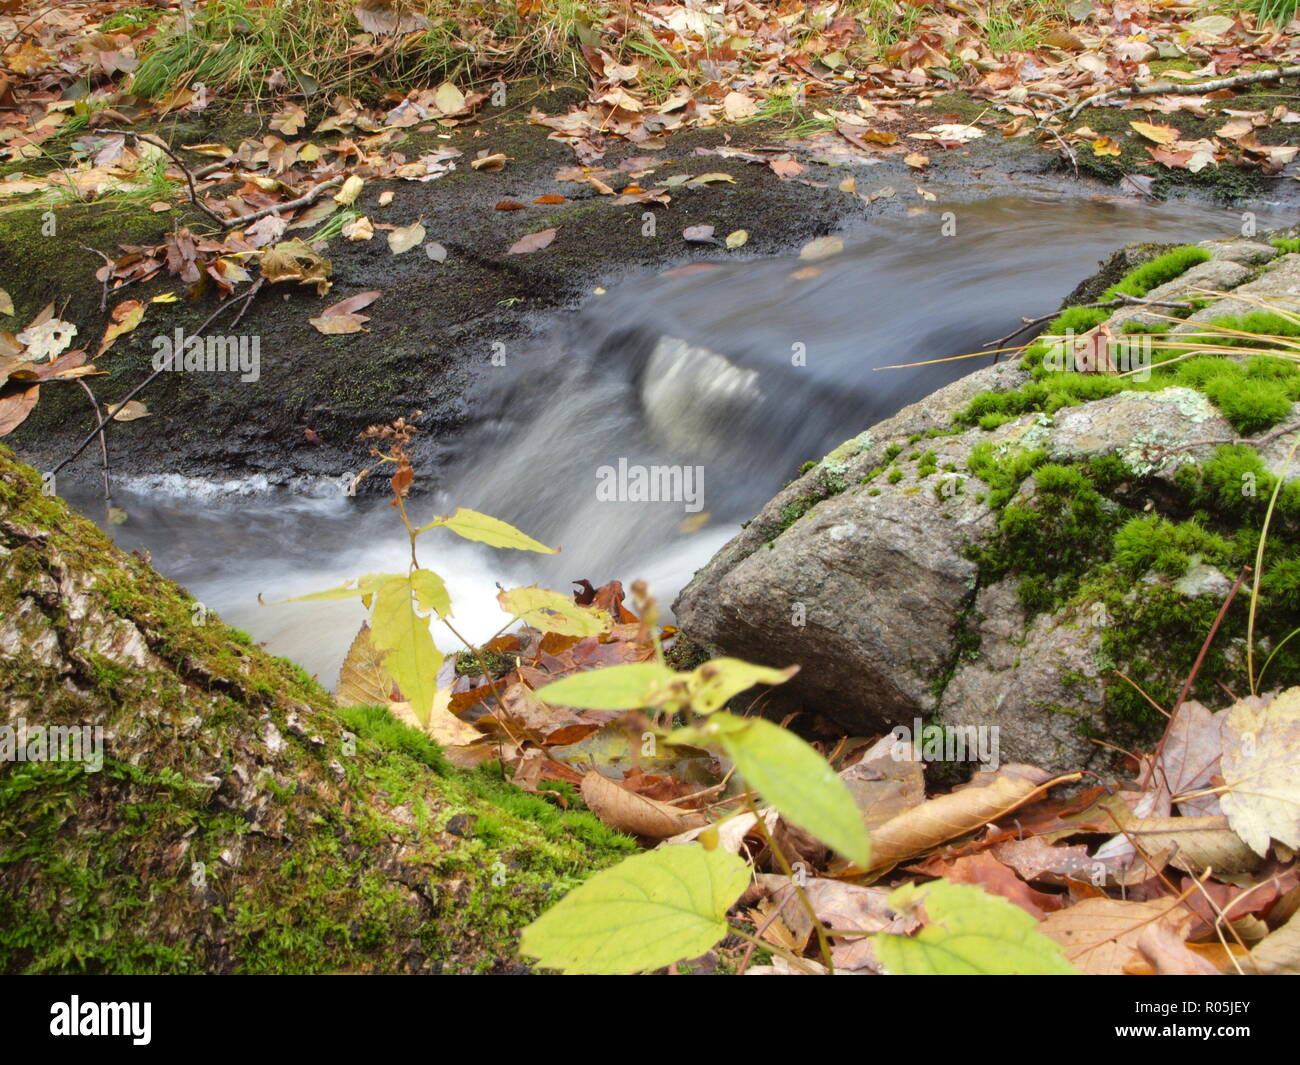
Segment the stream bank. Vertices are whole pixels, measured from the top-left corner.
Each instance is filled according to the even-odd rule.
[[[556,181],[557,172],[573,166],[572,152],[527,120],[529,103],[444,135],[412,133],[400,149],[411,156],[446,146],[463,151],[456,169],[433,182],[370,182],[356,206],[375,220],[402,226],[421,219],[429,238],[446,248],[446,261],[436,262],[418,249],[392,256],[381,234],[369,242],[331,241],[333,288],[324,298],[297,286],[275,286],[260,294],[239,323],[238,333],[260,339],[261,369],[255,382],[224,374],[163,375],[144,396],[152,417],[112,430],[112,464],[122,474],[164,473],[220,479],[258,477],[279,486],[301,477],[335,478],[356,470],[364,458],[355,436],[363,427],[421,410],[421,457],[434,459],[473,414],[476,395],[551,312],[588,300],[597,289],[695,261],[750,261],[864,221],[934,209],[934,195],[952,203],[1005,194],[1109,196],[1104,183],[1073,177],[1057,155],[1020,138],[983,137],[962,148],[937,153],[922,175],[893,154],[834,165],[808,160],[800,177],[782,180],[763,162],[765,149],[787,141],[779,128],[758,123],[677,133],[655,154],[617,143],[599,165],[612,170],[654,167],[654,178],[725,172],[731,180],[673,188],[671,205],[616,204],[587,185]],[[119,243],[151,244],[182,221],[200,233],[210,224],[185,207],[158,215],[143,205],[105,204],[57,209],[52,237],[40,210],[0,214],[0,256],[13,265],[3,280],[15,300],[15,330],[53,299],[86,340],[100,336],[104,323],[93,249],[113,253]],[[215,305],[208,301],[150,306],[144,325],[118,340],[95,384],[101,400],[116,401],[149,372],[153,338],[195,328]],[[11,438],[20,453],[42,469],[59,461],[89,426],[85,397],[71,387],[47,387],[35,412]],[[231,139],[258,132],[258,116],[230,112],[169,119],[157,131],[175,144]],[[306,321],[340,298],[375,288],[383,290],[364,333],[323,337]],[[984,104],[953,94],[910,116],[911,124],[973,119]],[[749,241],[737,251],[683,240],[683,229],[710,224],[718,239],[743,228]],[[559,231],[550,247],[527,256],[506,253],[521,236],[554,227]],[[500,172],[472,171],[467,162],[484,149],[509,156]],[[97,476],[93,448],[61,475],[75,480]],[[160,279],[128,290],[142,300],[176,289],[174,279]],[[562,109],[566,98],[561,92],[540,100],[551,111]],[[527,205],[521,212],[495,209],[504,198]],[[1289,182],[1278,189],[1281,202],[1296,201]],[[536,205],[544,196],[565,196],[563,205]],[[382,191],[394,193],[390,205],[376,203]],[[642,233],[652,211],[654,235]],[[851,175],[857,192],[840,191]]]

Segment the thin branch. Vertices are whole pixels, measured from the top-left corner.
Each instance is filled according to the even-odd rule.
[[[99,441],[101,453],[101,463],[105,500],[107,506],[111,509],[112,503],[109,464],[104,429],[105,419],[98,402],[91,389],[81,377],[76,380],[88,397],[96,416],[97,424],[97,434]]]
[[[1125,306],[1155,306],[1179,309],[1190,309],[1194,306],[1189,302],[1148,300],[1126,294],[1120,294],[1115,298],[1110,300],[1078,305],[1089,309],[1104,309]],[[992,341],[986,342],[986,347],[995,347],[1000,348],[1010,340],[1034,326],[1058,317],[1064,310],[1059,310],[1030,319],[1022,319],[1022,325],[1011,333]]]
[[[114,262],[107,254],[99,250],[83,244],[82,248],[100,256],[104,261],[107,272],[101,283],[101,294],[100,309],[102,313],[107,311],[107,305],[111,273]]]
[[[278,204],[249,213],[221,223],[223,228],[229,229],[244,225],[270,215],[277,215],[281,212],[312,204],[319,198],[322,193],[341,184],[344,178],[340,175],[321,183],[305,194],[293,200]]]
[[[1112,100],[1151,95],[1192,95],[1300,76],[1300,65],[1293,64],[1263,71],[1257,71],[1196,83],[1157,82],[1146,86],[1129,86],[1097,94],[1053,111],[1051,116],[1069,110],[1071,121],[1085,108],[1099,105]]]

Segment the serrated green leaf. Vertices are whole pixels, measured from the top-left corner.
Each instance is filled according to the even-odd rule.
[[[684,678],[670,668],[654,661],[616,665],[577,673],[538,689],[535,694],[544,702],[584,709],[620,710],[641,708],[659,705],[671,694],[670,687]]]
[[[722,711],[711,716],[705,731],[718,740],[746,782],[790,822],[807,831],[862,868],[869,868],[870,840],[861,815],[847,787],[824,758],[798,736],[763,718],[739,718]]]
[[[692,709],[701,714],[710,714],[724,706],[732,697],[759,683],[773,685],[783,683],[798,671],[797,665],[781,670],[750,663],[740,659],[724,657],[704,663],[691,673],[689,685],[692,698]]]
[[[458,508],[452,516],[438,518],[416,531],[420,532],[437,527],[445,527],[467,539],[488,544],[489,546],[547,553],[558,553],[557,549],[547,547],[505,522],[482,513],[464,508]]]
[[[287,602],[331,600],[371,596],[385,583],[394,579],[404,579],[398,574],[370,574],[331,589],[290,598]]]
[[[503,610],[541,631],[568,636],[587,637],[609,632],[612,627],[612,618],[604,611],[579,606],[570,597],[554,591],[533,586],[500,591],[497,598]]]
[[[520,950],[543,966],[569,973],[626,974],[655,969],[705,953],[727,934],[726,913],[749,884],[750,874],[747,864],[737,856],[719,849],[710,851],[697,844],[685,844],[639,854],[593,876],[522,931]]]
[[[371,619],[371,640],[374,646],[384,654],[384,665],[421,722],[428,720],[436,694],[436,676],[442,661],[442,656],[434,644],[430,631],[430,620],[417,614],[413,600],[414,591],[411,579],[405,575],[392,578],[377,589]]]
[[[1074,975],[1078,972],[1067,962],[1058,943],[1039,932],[1033,916],[1004,898],[987,893],[975,885],[954,884],[941,880],[922,885],[908,884],[891,893],[888,904],[898,912],[922,900],[928,924],[912,937],[877,933],[873,938],[876,956],[891,973],[905,975]]]
[[[449,593],[442,578],[432,570],[418,569],[411,573],[411,586],[417,600],[420,610],[433,612],[440,618],[451,616],[451,602]]]

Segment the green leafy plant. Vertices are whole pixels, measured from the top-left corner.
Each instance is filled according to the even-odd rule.
[[[667,744],[707,748],[729,758],[745,784],[747,804],[771,853],[790,880],[815,930],[826,972],[833,972],[831,939],[862,935],[826,928],[818,918],[800,882],[756,808],[752,792],[772,806],[788,822],[812,834],[865,872],[871,869],[871,843],[862,816],[846,786],[823,756],[796,735],[765,719],[741,717],[722,709],[733,697],[757,684],[779,685],[795,674],[797,667],[779,670],[733,658],[712,659],[686,674],[670,669],[657,645],[658,661],[611,666],[567,677],[539,689],[537,696],[545,702],[579,708],[654,711],[659,717],[689,714],[691,721],[666,733]],[[760,940],[727,922],[726,915],[749,883],[749,867],[740,857],[719,849],[717,829],[705,830],[700,842],[668,846],[635,856],[594,876],[522,931],[521,952],[547,967],[570,973],[624,974],[655,969],[705,953],[730,933],[756,944]],[[899,936],[877,936],[888,943],[894,972],[1072,972],[1055,943],[1037,931],[1033,917],[1004,900],[987,896],[977,888],[939,883],[931,915],[944,926],[930,925],[915,941]],[[766,941],[760,945],[782,955],[799,971],[813,971],[808,962]],[[919,897],[895,892],[900,910]],[[645,623],[653,630],[653,603]]]
[[[405,501],[414,477],[407,446],[416,429],[401,418],[391,425],[372,427],[363,436],[388,442],[388,451],[371,450],[380,463],[397,466],[390,482],[395,505],[408,532],[411,563],[406,573],[369,574],[336,587],[296,597],[289,601],[310,601],[359,598],[370,612],[370,641],[381,654],[384,667],[420,721],[427,723],[436,700],[436,677],[444,659],[432,638],[431,623],[436,616],[477,658],[480,652],[451,625],[452,603],[442,576],[419,565],[416,548],[418,536],[441,527],[463,538],[500,548],[547,553],[557,552],[505,522],[473,510],[458,508],[453,514],[436,517],[418,528],[409,519]],[[607,630],[612,622],[604,612],[579,607],[566,597],[536,587],[504,591],[498,599],[511,616],[502,631],[520,619],[543,624],[550,630],[566,634],[588,635]],[[373,472],[368,469],[358,476],[358,481]],[[480,662],[482,673],[491,675]]]

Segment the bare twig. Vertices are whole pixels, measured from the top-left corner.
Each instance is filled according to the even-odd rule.
[[[105,501],[108,507],[112,508],[112,500],[108,457],[104,429],[105,419],[98,402],[91,389],[81,377],[76,380],[88,397],[96,416],[98,435],[101,453],[101,463]]]
[[[1121,294],[1110,300],[1078,305],[1090,309],[1105,309],[1129,305],[1136,306],[1155,306],[1180,309],[1191,309],[1193,305],[1187,302],[1173,301],[1148,300],[1125,294]],[[1001,348],[1009,341],[1034,326],[1058,317],[1064,310],[1059,310],[1030,319],[1022,319],[1022,325],[1007,335],[986,343],[986,347]]]
[[[232,228],[244,225],[270,215],[277,215],[281,212],[312,204],[326,191],[337,186],[344,180],[341,175],[321,183],[305,194],[293,200],[278,204],[243,215],[222,223],[223,228]]]
[[[111,277],[111,270],[113,265],[113,261],[107,254],[86,245],[79,245],[84,249],[100,256],[104,261],[107,271],[101,283],[101,295],[100,308],[101,312],[106,312],[109,290],[108,288]]]

